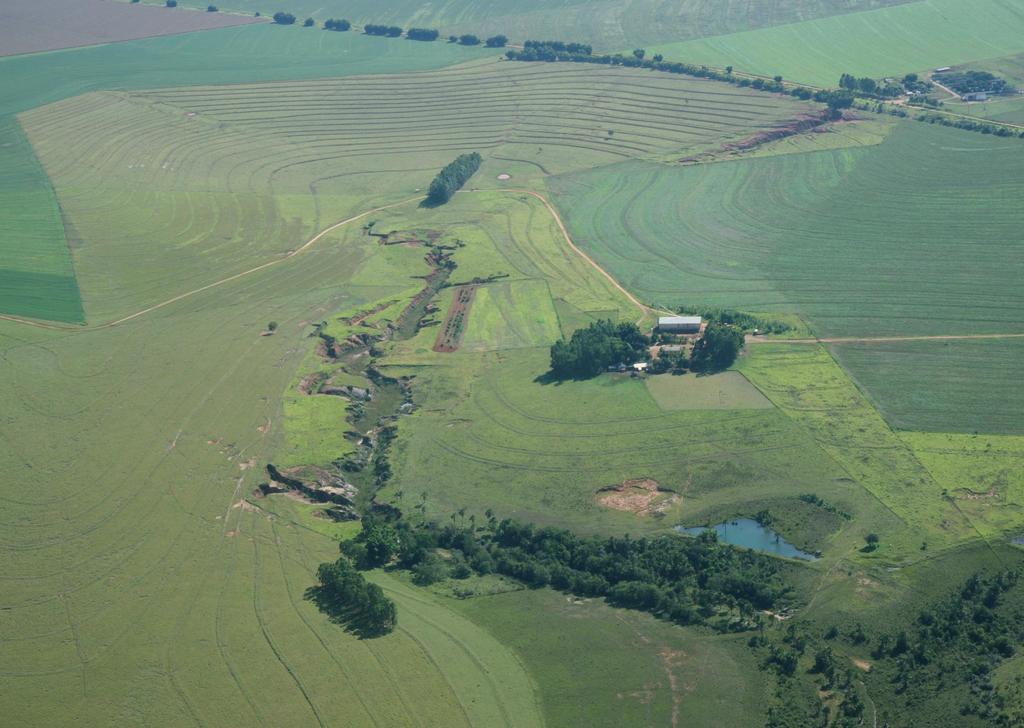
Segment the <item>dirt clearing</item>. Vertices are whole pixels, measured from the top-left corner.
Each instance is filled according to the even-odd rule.
[[[254,17],[139,4],[131,4],[106,0],[4,0],[0,5],[0,56],[6,56],[84,46],[245,24],[262,21]]]
[[[642,516],[662,513],[679,502],[682,497],[670,491],[660,489],[658,483],[651,478],[627,480],[621,484],[600,489],[597,493],[597,499],[599,504],[605,507],[617,510],[629,512]]]

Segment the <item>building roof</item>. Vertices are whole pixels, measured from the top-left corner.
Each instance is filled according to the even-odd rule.
[[[699,316],[663,316],[658,319],[659,326],[668,325],[700,325],[703,319]]]

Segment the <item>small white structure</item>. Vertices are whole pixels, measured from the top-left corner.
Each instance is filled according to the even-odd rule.
[[[637,362],[632,365],[634,370],[641,373],[646,371],[649,366],[647,362]]]
[[[691,333],[699,333],[701,328],[702,318],[698,316],[665,316],[659,317],[657,328],[659,332],[668,333],[686,334]]]

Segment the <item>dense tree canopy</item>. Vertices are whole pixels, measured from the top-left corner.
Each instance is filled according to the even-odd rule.
[[[705,333],[694,346],[690,359],[690,369],[699,372],[711,372],[724,370],[733,364],[744,344],[744,335],[740,329],[732,325],[712,323],[705,328]]]
[[[564,378],[585,378],[595,376],[609,367],[621,364],[630,365],[645,357],[649,341],[634,323],[622,323],[616,324],[609,320],[600,320],[574,332],[569,341],[559,340],[551,348],[551,370],[556,376]]]
[[[399,37],[402,33],[402,28],[397,26],[392,26],[373,24],[368,24],[364,26],[364,33],[370,35],[393,37]]]
[[[296,19],[293,14],[282,12],[279,11],[272,16],[275,23],[283,25],[289,25],[294,24]]]
[[[437,29],[411,28],[406,33],[407,38],[412,40],[427,41],[435,41],[439,36],[439,32]]]
[[[482,160],[477,152],[461,155],[444,167],[435,177],[431,183],[428,191],[427,204],[432,205],[438,205],[446,203],[456,191],[460,189],[478,169]]]
[[[346,19],[335,19],[331,18],[324,21],[324,27],[326,30],[339,31],[348,31],[351,27],[351,23]]]

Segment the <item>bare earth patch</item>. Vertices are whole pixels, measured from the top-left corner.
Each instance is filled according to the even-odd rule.
[[[109,0],[4,0],[0,5],[0,56],[5,56],[83,46],[232,26],[263,21],[253,17],[150,5],[122,3]]]
[[[860,659],[853,659],[852,661],[855,666],[859,669],[865,672],[869,672],[872,668],[872,664],[868,661]]]
[[[627,480],[621,484],[600,489],[597,496],[598,503],[605,507],[617,510],[629,512],[642,516],[647,516],[663,512],[680,501],[681,497],[677,494],[670,491],[660,489],[658,483],[651,478]]]

